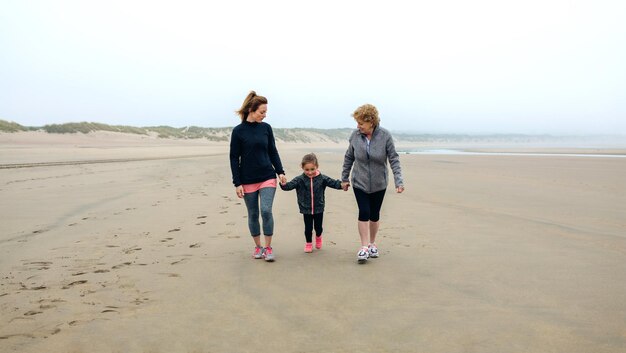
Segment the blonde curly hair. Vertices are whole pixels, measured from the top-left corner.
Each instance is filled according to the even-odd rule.
[[[380,120],[377,109],[374,105],[368,104],[364,104],[356,109],[351,116],[357,121],[364,122],[368,122],[372,123],[373,128],[379,126]]]

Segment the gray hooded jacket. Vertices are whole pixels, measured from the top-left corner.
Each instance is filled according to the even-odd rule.
[[[392,137],[388,130],[378,126],[374,131],[368,147],[367,138],[357,130],[352,133],[349,139],[349,146],[345,154],[342,173],[342,181],[348,181],[351,173],[351,185],[368,193],[372,193],[386,189],[388,182],[388,174],[387,161],[389,161],[394,178],[395,187],[403,186],[403,181],[398,153],[396,152]]]

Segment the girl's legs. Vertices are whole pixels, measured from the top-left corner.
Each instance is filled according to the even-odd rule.
[[[313,222],[316,234],[317,237],[322,236],[323,232],[323,213],[318,213],[320,214],[314,214],[313,217]]]
[[[305,227],[304,232],[305,238],[305,242],[308,243],[312,243],[312,235],[313,229],[314,219],[313,215],[307,214],[303,214],[303,216]]]

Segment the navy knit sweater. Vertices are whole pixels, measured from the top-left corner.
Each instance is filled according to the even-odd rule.
[[[233,129],[231,137],[230,148],[230,161],[233,185],[238,186],[244,184],[252,184],[265,181],[276,177],[277,174],[285,174],[282,165],[276,146],[273,133],[270,125],[263,122],[257,123],[244,121]]]

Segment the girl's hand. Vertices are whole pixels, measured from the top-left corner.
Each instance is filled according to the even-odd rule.
[[[396,192],[398,193],[402,193],[404,190],[404,186],[400,186],[396,188]]]
[[[341,186],[343,190],[343,191],[347,191],[349,189],[350,183],[348,182],[343,182],[342,181]]]
[[[244,194],[243,186],[241,185],[236,187],[236,193],[238,198],[243,198]]]

